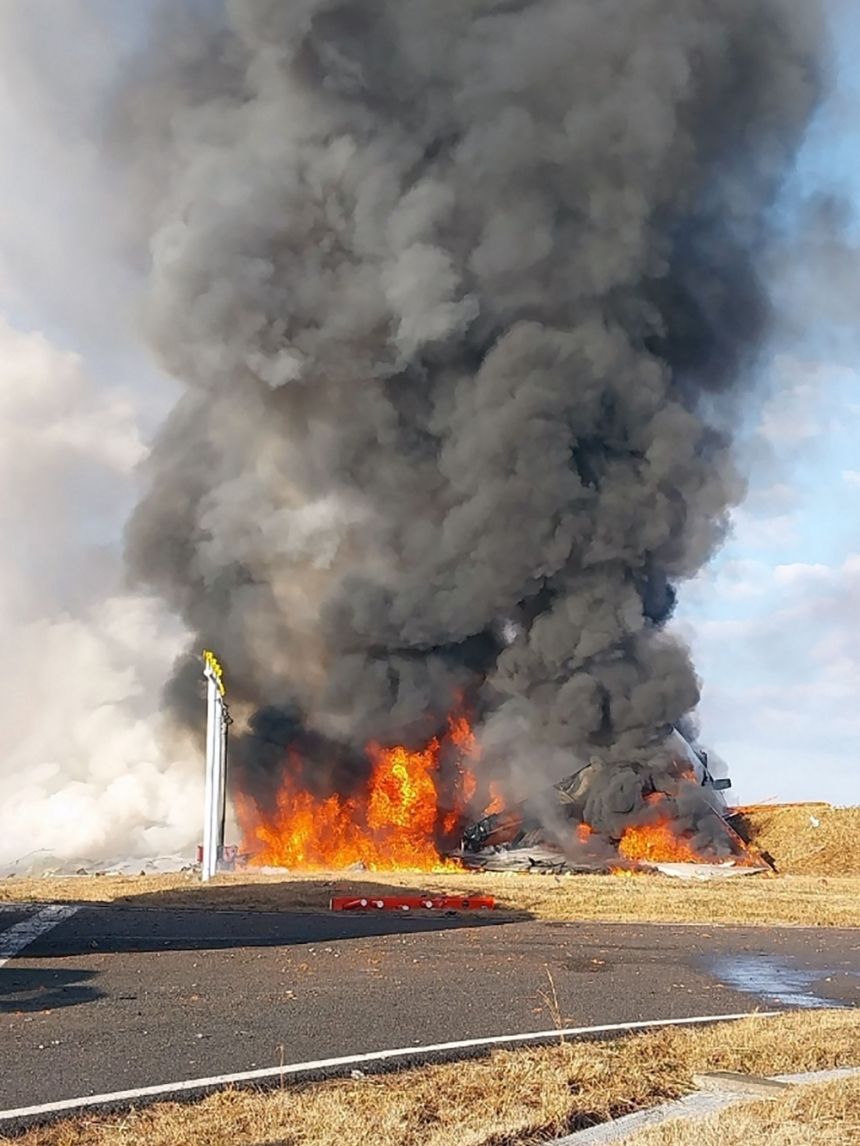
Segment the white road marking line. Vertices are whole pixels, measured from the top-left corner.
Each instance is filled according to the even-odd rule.
[[[438,1044],[386,1050],[379,1052],[319,1060],[151,1086],[1,1111],[0,1122],[52,1113],[69,1112],[93,1106],[120,1104],[142,1098],[150,1098],[261,1080],[283,1078],[307,1072],[315,1072],[416,1056],[424,1056],[451,1051],[535,1041],[550,1041],[558,1038],[638,1031],[660,1027],[695,1025],[752,1018],[768,1018],[782,1013],[776,1011],[716,1015],[652,1020],[496,1036]]]
[[[78,906],[62,905],[50,905],[16,924],[0,934],[0,968],[6,963],[38,938],[73,915],[78,910]]]

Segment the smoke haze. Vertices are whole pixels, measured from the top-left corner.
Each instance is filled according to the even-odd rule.
[[[149,458],[149,492],[131,519],[128,551],[133,572],[224,657],[245,714],[265,709],[271,742],[279,711],[331,742],[357,750],[370,738],[416,744],[435,732],[464,689],[476,707],[500,770],[526,760],[576,764],[597,754],[610,764],[597,827],[612,824],[614,785],[627,812],[630,759],[662,769],[666,732],[696,705],[700,689],[687,650],[664,631],[677,583],[693,575],[720,544],[743,486],[732,462],[730,429],[768,325],[769,300],[756,268],[767,243],[766,214],[819,96],[822,30],[819,6],[784,0],[607,0],[599,5],[557,0],[410,0],[267,2],[228,2],[223,21],[205,5],[192,37],[165,26],[125,95],[124,116],[159,176],[135,184],[153,223],[147,330],[161,362],[187,386]],[[182,712],[182,669],[171,694]]]
[[[74,859],[159,854],[192,842],[188,809],[203,806],[195,756],[162,742],[156,714],[162,683],[185,636],[156,600],[124,593],[114,538],[131,490],[131,474],[146,452],[138,431],[133,400],[122,389],[100,390],[87,376],[78,356],[55,349],[42,335],[18,332],[0,319],[0,513],[4,558],[0,566],[0,623],[4,637],[0,673],[4,712],[0,728],[0,754],[3,797],[0,806],[0,863],[39,867],[43,854]]]
[[[158,714],[163,682],[188,635],[158,600],[126,589],[119,540],[124,520],[138,495],[134,471],[147,453],[146,435],[163,418],[168,385],[134,358],[132,271],[125,255],[124,204],[112,185],[98,126],[107,92],[121,68],[123,29],[111,23],[111,0],[29,0],[0,5],[0,67],[5,93],[0,103],[0,185],[3,201],[0,231],[0,625],[4,640],[0,662],[0,871],[50,867],[58,861],[145,856],[189,848],[197,839],[202,797],[199,757],[177,736],[165,739]]]

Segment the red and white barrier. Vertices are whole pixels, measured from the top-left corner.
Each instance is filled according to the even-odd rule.
[[[330,900],[331,911],[422,910],[466,911],[473,910],[492,910],[495,906],[494,896],[431,895],[375,896],[352,896],[333,896]]]

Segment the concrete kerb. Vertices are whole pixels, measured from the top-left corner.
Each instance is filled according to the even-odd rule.
[[[750,1089],[746,1092],[738,1088],[719,1090],[700,1090],[679,1100],[654,1108],[634,1113],[613,1121],[586,1128],[550,1142],[545,1146],[610,1146],[621,1142],[629,1135],[658,1125],[672,1119],[700,1119],[738,1104],[760,1101],[763,1095],[762,1081],[790,1086],[831,1082],[860,1075],[860,1067],[776,1076],[766,1080],[751,1079]]]

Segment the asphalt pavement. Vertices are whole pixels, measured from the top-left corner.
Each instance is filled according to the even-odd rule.
[[[0,1111],[90,1095],[332,1057],[548,1029],[804,1007],[860,1005],[860,930],[504,921],[491,916],[299,914],[88,906],[57,922],[0,966]],[[5,934],[21,935],[39,907],[0,912],[0,955]]]

